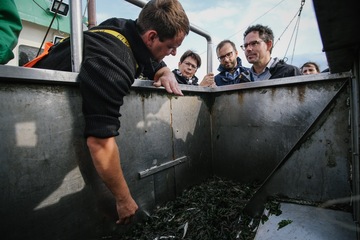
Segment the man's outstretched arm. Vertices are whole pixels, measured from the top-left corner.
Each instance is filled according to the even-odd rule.
[[[91,136],[87,138],[87,144],[95,167],[100,177],[115,197],[118,216],[119,218],[116,223],[121,224],[126,224],[130,222],[132,216],[134,215],[138,208],[138,206],[132,197],[125,179],[123,173],[120,162],[120,156],[118,147],[114,137],[106,138],[105,139],[101,138],[91,137]]]

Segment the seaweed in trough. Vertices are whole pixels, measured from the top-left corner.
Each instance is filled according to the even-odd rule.
[[[256,220],[250,218],[242,213],[243,209],[256,190],[258,186],[246,184],[241,184],[230,180],[222,179],[218,177],[212,177],[203,183],[184,191],[182,195],[177,198],[173,201],[170,201],[154,210],[147,220],[135,225],[123,236],[105,237],[101,239],[134,240],[150,240],[171,239],[206,240],[237,239],[241,240],[254,239],[260,221],[267,221],[265,214],[262,219]],[[273,203],[270,207],[276,211],[268,211],[273,213],[279,211],[278,204]]]

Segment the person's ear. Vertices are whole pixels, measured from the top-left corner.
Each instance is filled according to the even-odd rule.
[[[181,62],[179,62],[178,65],[178,69],[180,69]]]
[[[267,44],[268,51],[269,49],[270,53],[273,47],[273,41],[269,40],[268,42],[264,42]]]
[[[142,37],[144,42],[147,47],[151,47],[153,44],[155,39],[158,38],[157,32],[154,30],[149,30],[145,32]]]
[[[149,33],[149,37],[152,42],[157,38],[158,38],[157,32],[155,30],[151,30]]]

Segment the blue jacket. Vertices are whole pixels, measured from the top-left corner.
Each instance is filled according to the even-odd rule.
[[[242,66],[242,62],[240,58],[238,56],[237,58],[237,64],[236,69],[239,69],[240,72],[238,76],[234,79],[231,78],[227,76],[227,69],[226,69],[220,64],[217,70],[220,72],[220,73],[215,76],[215,81],[217,86],[221,86],[225,85],[236,84],[246,82],[250,82],[251,80],[250,72],[248,71],[249,69],[245,67]]]

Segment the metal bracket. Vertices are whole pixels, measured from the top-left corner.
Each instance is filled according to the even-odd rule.
[[[186,160],[187,162],[187,156],[183,156],[181,157],[162,164],[158,166],[154,166],[148,169],[144,170],[140,172],[139,171],[139,175],[140,179],[146,177],[150,175],[152,175],[158,172],[169,168],[174,166],[185,162]]]

